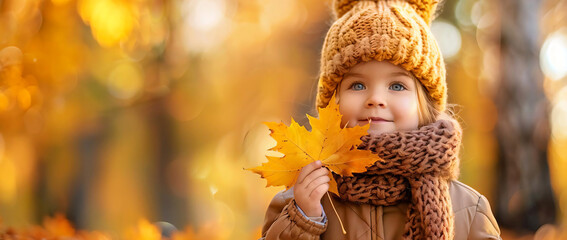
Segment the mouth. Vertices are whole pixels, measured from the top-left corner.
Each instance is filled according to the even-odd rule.
[[[379,117],[370,117],[365,119],[361,119],[358,121],[365,122],[375,123],[388,122],[392,122],[394,121],[384,119]]]

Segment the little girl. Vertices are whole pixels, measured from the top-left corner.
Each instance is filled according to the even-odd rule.
[[[318,161],[305,166],[300,172],[296,185],[289,190],[276,195],[268,208],[262,234],[264,239],[500,239],[500,231],[486,198],[473,189],[457,181],[461,131],[460,124],[446,113],[446,91],[445,68],[438,44],[428,28],[438,0],[378,0],[368,1],[335,0],[333,6],[337,19],[328,31],[322,51],[320,76],[317,94],[317,107],[321,108],[327,105],[334,93],[342,116],[342,126],[371,125],[359,148],[373,151],[385,160],[368,167],[366,172],[349,177],[334,176],[338,186],[339,196],[332,194],[332,203],[324,196],[329,187],[328,170]]]

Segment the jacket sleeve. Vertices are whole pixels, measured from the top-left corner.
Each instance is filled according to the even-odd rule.
[[[262,231],[262,239],[271,240],[279,239],[310,240],[319,240],[321,234],[326,231],[327,223],[323,225],[308,219],[300,212],[295,203],[293,196],[282,191],[273,198],[267,210]]]
[[[500,234],[500,230],[495,218],[492,212],[488,201],[485,197],[481,195],[479,199],[473,219],[471,223],[469,233],[468,240],[476,240],[497,239],[501,240]]]

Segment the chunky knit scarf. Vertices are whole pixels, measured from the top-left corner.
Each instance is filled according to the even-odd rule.
[[[401,202],[409,202],[407,217],[403,239],[453,239],[453,217],[448,185],[450,180],[456,179],[458,174],[458,155],[461,139],[461,129],[456,121],[441,120],[414,131],[389,133],[375,136],[366,135],[358,149],[368,149],[376,153],[386,161],[374,163],[365,173],[356,174],[352,177],[335,176],[341,198],[348,201],[387,206],[394,205]]]

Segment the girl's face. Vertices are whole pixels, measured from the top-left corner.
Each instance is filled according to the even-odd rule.
[[[343,78],[339,86],[337,99],[342,116],[341,126],[353,127],[357,125],[363,126],[371,122],[368,133],[374,135],[396,131],[417,129],[419,124],[417,89],[416,83],[409,72],[400,67],[385,61],[373,61],[356,64]]]

